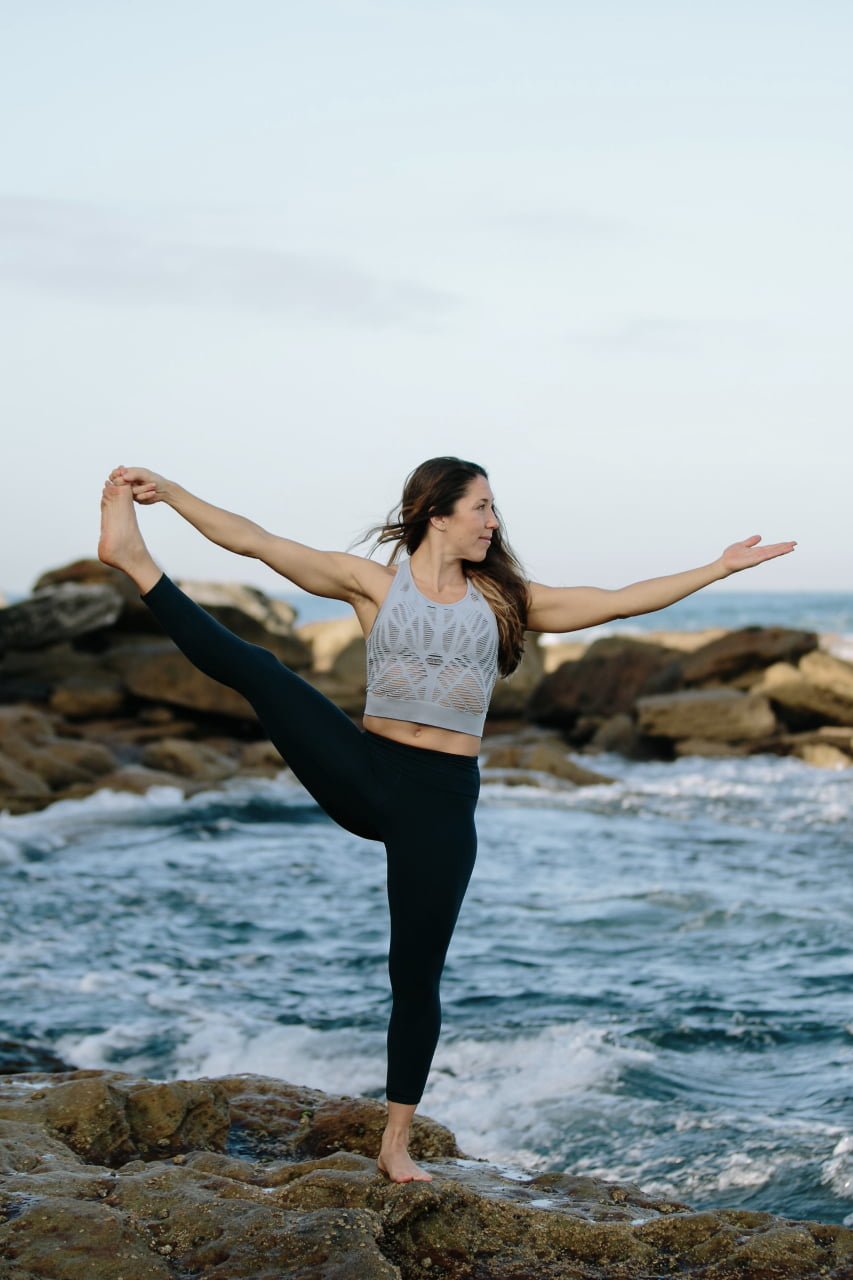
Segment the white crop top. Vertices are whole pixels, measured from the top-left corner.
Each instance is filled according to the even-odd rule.
[[[415,585],[407,556],[401,561],[366,642],[367,674],[365,714],[435,726],[480,736],[498,672],[498,628],[494,612],[470,579],[464,599],[452,604],[435,603],[423,595]]]

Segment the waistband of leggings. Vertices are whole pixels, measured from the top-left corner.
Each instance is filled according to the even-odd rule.
[[[479,760],[477,756],[463,755],[405,744],[375,733],[367,729],[362,730],[371,744],[400,758],[423,763],[439,764],[462,774],[477,774],[479,770]]]

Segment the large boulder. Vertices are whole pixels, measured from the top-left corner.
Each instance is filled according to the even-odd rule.
[[[94,742],[61,736],[57,731],[60,726],[56,719],[32,707],[18,705],[10,707],[0,707],[0,803],[11,797],[21,801],[30,796],[35,799],[57,793],[76,783],[91,783],[111,772],[116,766],[116,758],[106,747]]]
[[[189,741],[174,737],[167,737],[150,743],[142,751],[141,762],[144,767],[198,780],[211,782],[220,781],[233,775],[237,766],[237,761],[208,744]]]
[[[27,702],[47,702],[57,688],[69,681],[93,679],[98,682],[104,674],[100,659],[91,653],[81,652],[70,640],[38,649],[7,651],[0,663],[0,703]]]
[[[327,673],[331,671],[339,655],[350,646],[353,641],[364,640],[360,623],[356,615],[346,617],[314,620],[294,628],[296,636],[309,647],[311,655],[311,667],[314,672]]]
[[[523,656],[517,669],[509,677],[501,677],[497,680],[492,696],[488,713],[490,719],[516,718],[522,716],[529,701],[542,679],[545,671],[543,650],[537,633],[525,632]]]
[[[176,585],[216,619],[242,639],[267,649],[293,670],[301,670],[310,666],[312,658],[311,648],[293,632],[295,610],[286,602],[272,598],[260,589],[242,584],[210,582],[181,579],[176,581]]]
[[[826,724],[833,725],[853,726],[853,664],[822,651],[811,651],[801,659],[796,668],[789,663],[775,663],[765,671],[761,680],[753,689],[771,700],[781,718],[790,728],[807,729]]]
[[[366,690],[366,645],[358,618],[348,618],[314,621],[299,628],[298,635],[309,646],[313,662],[311,671],[301,673],[311,684],[350,716],[358,716],[363,713]]]
[[[583,654],[589,646],[589,642],[583,641],[558,641],[543,637],[539,642],[543,660],[543,674],[549,675],[565,663],[577,661]]]
[[[201,672],[169,640],[155,640],[144,644],[127,645],[109,651],[104,659],[119,676],[125,689],[140,699],[177,706],[195,711],[254,722],[256,716],[250,704],[238,693]]]
[[[82,558],[41,574],[34,584],[33,593],[39,593],[44,589],[63,584],[108,586],[122,598],[122,609],[115,623],[116,629],[123,631],[157,632],[158,628],[152,614],[141,601],[138,589],[131,579],[121,571],[94,558]]]
[[[514,743],[487,744],[483,757],[484,768],[491,772],[495,770],[521,770],[528,774],[544,773],[575,786],[602,785],[613,783],[613,779],[578,764],[568,756],[565,744],[553,740],[544,739],[537,741]],[[501,780],[511,782],[510,777]]]
[[[766,667],[780,661],[794,663],[818,647],[819,637],[815,632],[779,627],[748,626],[722,635],[679,659],[681,685],[685,687],[698,687],[728,683],[745,676],[753,675],[757,678]]]
[[[653,681],[658,691],[663,673],[675,670],[672,650],[629,637],[614,636],[595,641],[577,661],[564,663],[540,682],[530,697],[526,709],[527,718],[540,724],[571,728],[581,716],[605,718],[620,713],[630,712],[636,698],[644,693]]]
[[[645,735],[670,739],[735,742],[766,737],[776,729],[776,721],[767,699],[759,695],[721,688],[716,689],[683,691],[667,694],[645,696],[637,699],[636,710],[639,730]]]
[[[107,670],[100,664],[96,664],[93,671],[71,675],[53,687],[49,699],[50,709],[71,720],[84,720],[99,717],[109,717],[120,713],[126,702],[125,689],[117,676]]]
[[[112,586],[64,583],[59,585],[46,587],[24,600],[0,610],[0,651],[39,649],[60,641],[112,626],[122,612],[122,597]]]

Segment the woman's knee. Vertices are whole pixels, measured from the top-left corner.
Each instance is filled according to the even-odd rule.
[[[437,997],[445,961],[436,959],[430,963],[419,963],[408,958],[394,957],[393,952],[389,959],[389,977],[393,998],[419,1003],[427,1003]]]

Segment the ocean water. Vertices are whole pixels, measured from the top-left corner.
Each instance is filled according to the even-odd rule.
[[[696,1206],[739,1206],[853,1224],[853,872],[853,770],[824,770],[777,757],[637,763],[606,754],[591,762],[615,784],[565,790],[505,786],[483,770],[477,863],[449,954],[442,987],[444,1026],[422,1110],[453,1128],[464,1151],[523,1171],[562,1170],[627,1181]],[[143,797],[105,793],[25,816],[0,815],[0,961],[3,995],[0,1033],[46,1041],[74,1065],[138,1071],[159,1079],[258,1071],[334,1092],[384,1097],[388,927],[383,848],[336,828],[289,773],[274,779],[243,779],[185,801],[175,788],[158,788]],[[853,633],[853,599],[834,605],[838,634]],[[789,608],[785,625],[804,625],[799,614]],[[830,632],[824,610],[814,628]]]

